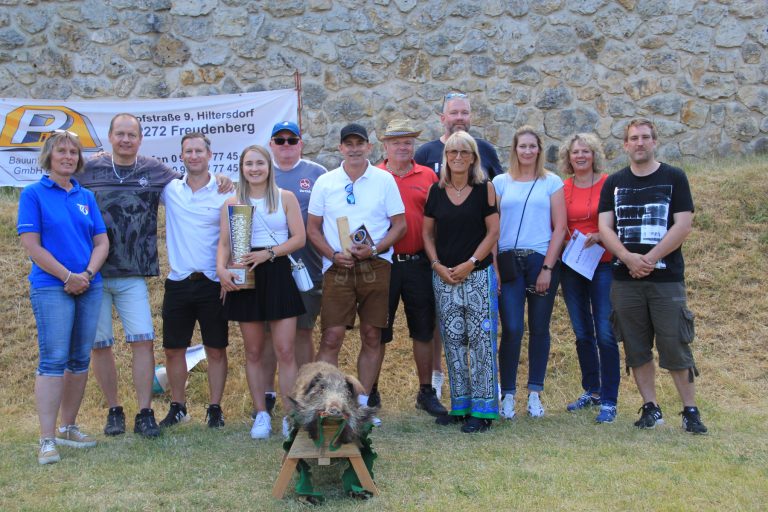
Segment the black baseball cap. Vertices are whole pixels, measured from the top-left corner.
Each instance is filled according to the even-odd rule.
[[[355,135],[360,137],[367,142],[369,142],[368,134],[366,128],[361,125],[354,123],[352,123],[345,126],[341,129],[340,136],[340,142],[344,142],[344,140],[350,136]]]

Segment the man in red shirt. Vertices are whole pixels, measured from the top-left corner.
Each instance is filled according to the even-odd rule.
[[[441,404],[431,383],[431,375],[433,363],[433,335],[435,323],[435,307],[431,281],[432,273],[428,259],[424,252],[422,233],[424,208],[430,187],[438,181],[437,175],[430,168],[419,165],[413,160],[416,138],[422,132],[414,130],[409,120],[392,120],[381,137],[385,152],[385,160],[377,166],[393,174],[404,204],[407,229],[406,235],[395,244],[391,272],[389,292],[389,324],[382,332],[381,358],[383,362],[386,344],[393,339],[393,323],[399,302],[402,297],[409,332],[413,342],[413,351],[420,387],[415,406],[436,417],[447,414],[445,407]]]

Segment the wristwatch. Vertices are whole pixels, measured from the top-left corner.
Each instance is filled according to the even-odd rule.
[[[480,259],[479,261],[477,257],[471,256],[469,259],[469,261],[471,261],[474,267],[478,267],[480,263]]]
[[[371,245],[371,257],[375,257],[378,255],[378,251],[375,245]]]
[[[545,264],[542,265],[542,270],[546,270],[551,271],[555,268],[550,266],[549,266]]]

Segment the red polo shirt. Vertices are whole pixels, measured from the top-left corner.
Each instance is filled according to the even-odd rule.
[[[423,251],[424,247],[422,235],[422,231],[425,203],[431,186],[438,181],[437,175],[430,168],[416,164],[414,160],[411,160],[413,167],[408,173],[400,177],[391,172],[396,182],[403,202],[405,206],[405,216],[407,227],[407,231],[404,237],[394,245],[394,254],[413,254]],[[386,170],[387,159],[377,167]]]

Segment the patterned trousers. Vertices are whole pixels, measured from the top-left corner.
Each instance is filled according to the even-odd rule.
[[[454,285],[443,282],[437,273],[433,271],[433,287],[435,295],[436,307],[448,370],[451,396],[451,415],[469,415],[480,418],[498,419],[498,392],[497,349],[498,303],[496,276],[492,266],[482,270],[473,271],[464,282]]]

